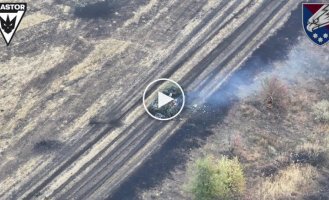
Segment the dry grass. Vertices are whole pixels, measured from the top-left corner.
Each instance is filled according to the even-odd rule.
[[[316,120],[322,122],[327,123],[325,122],[329,123],[329,101],[327,100],[323,100],[317,103],[313,106],[313,113],[315,117]]]
[[[134,14],[133,18],[132,18],[128,20],[124,23],[124,27],[126,27],[132,24],[137,23],[139,22],[143,15],[151,11],[151,9],[155,6],[161,2],[157,0],[150,0],[150,2],[144,6],[143,6],[136,12]]]
[[[258,190],[254,199],[264,200],[285,199],[300,199],[304,195],[308,193],[313,190],[317,185],[317,180],[318,174],[315,168],[309,165],[302,166],[300,165],[292,165],[282,171],[277,175],[273,177],[264,179],[260,184]]]
[[[35,13],[34,13],[23,18],[21,23],[18,29],[21,30],[32,27],[33,26],[40,24],[49,20],[53,19],[53,17],[49,15],[44,14],[39,12]]]
[[[260,93],[260,96],[261,100],[267,108],[271,109],[275,108],[276,109],[286,109],[288,105],[289,100],[288,95],[288,91],[287,87],[283,84],[283,82],[278,79],[274,77],[266,79],[265,79],[262,84],[262,89]]]
[[[295,152],[290,155],[290,158],[293,163],[305,163],[310,164],[314,166],[319,166],[323,165],[327,162],[328,158],[328,152],[327,145],[323,142],[317,142],[313,143],[306,143],[301,145],[297,147]]]

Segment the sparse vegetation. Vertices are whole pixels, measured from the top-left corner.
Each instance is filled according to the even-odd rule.
[[[240,101],[233,104],[224,119],[210,129],[214,135],[209,136],[203,146],[187,155],[193,159],[200,154],[237,156],[244,167],[245,176],[247,183],[247,189],[242,199],[255,200],[274,200],[327,199],[329,195],[329,116],[329,100],[328,96],[329,86],[329,80],[327,64],[329,60],[328,49],[324,52],[301,40],[303,43],[293,48],[292,53],[288,55],[289,59],[284,59],[277,62],[270,63],[269,67],[273,68],[273,72],[261,74],[255,78],[251,87],[241,87],[243,95]],[[175,199],[174,195],[179,194],[183,197],[178,199],[191,199],[177,189],[172,195],[175,183],[181,183],[176,179],[171,181],[172,175],[155,193],[163,192],[159,199]],[[250,91],[258,93],[254,96],[250,95]],[[179,176],[182,172],[178,168],[179,173],[175,173]],[[260,63],[257,58],[254,63]],[[264,76],[271,77],[264,80]],[[222,199],[218,197],[214,199]]]
[[[293,163],[305,163],[310,164],[314,166],[319,166],[327,162],[328,158],[328,149],[326,148],[326,144],[322,144],[318,142],[319,143],[306,143],[302,145],[297,147],[296,152],[291,154],[290,158]]]
[[[260,96],[261,100],[267,108],[272,109],[286,109],[288,102],[289,98],[288,97],[288,91],[286,86],[278,79],[274,77],[270,78],[266,78],[262,83],[262,89],[260,93]]]
[[[313,113],[315,117],[316,120],[323,122],[329,122],[329,101],[327,100],[323,100],[317,103],[313,106]]]
[[[231,160],[226,157],[224,157],[219,160],[215,160],[209,157],[202,159],[198,160],[194,168],[191,172],[191,179],[189,184],[188,189],[192,194],[194,199],[197,200],[230,199],[234,199],[240,197],[244,193],[245,189],[245,179],[242,167],[237,158]]]
[[[263,200],[280,199],[301,199],[301,196],[316,187],[316,178],[318,174],[315,168],[309,165],[301,166],[303,165],[292,165],[287,168],[281,171],[275,177],[266,178],[261,182],[257,191],[255,199]]]
[[[243,140],[240,134],[235,134],[231,137],[230,141],[230,145],[229,152],[233,155],[237,155],[235,154],[242,150],[243,148],[243,144],[242,140]]]

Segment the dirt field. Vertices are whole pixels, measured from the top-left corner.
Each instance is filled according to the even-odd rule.
[[[142,92],[148,83],[157,78],[170,78],[180,83],[187,93],[203,91],[191,104],[203,102],[216,91],[233,71],[250,56],[252,52],[282,25],[296,6],[298,1],[238,0],[209,1],[203,0],[188,1],[174,0],[162,1],[158,0],[108,1],[71,1],[52,0],[48,1],[28,1],[28,11],[9,48],[3,42],[1,48],[6,50],[0,55],[0,111],[0,153],[1,157],[0,170],[0,199],[107,199],[133,171],[187,121],[189,116],[184,114],[176,120],[166,123],[161,123],[153,120],[144,112],[141,100]]]
[[[224,119],[220,115],[203,114],[207,116],[212,116],[214,122],[206,122],[209,129],[205,129],[203,138],[199,132],[198,139],[192,142],[184,141],[185,146],[173,149],[169,151],[172,155],[162,159],[173,162],[173,153],[185,161],[178,162],[170,171],[158,163],[153,165],[153,171],[150,176],[162,177],[157,181],[147,180],[153,184],[147,183],[142,184],[135,181],[139,188],[133,192],[140,199],[191,199],[192,195],[187,192],[186,188],[189,178],[188,168],[192,166],[197,159],[210,155],[217,157],[226,156],[232,157],[237,156],[243,165],[247,181],[247,188],[244,199],[328,199],[329,193],[329,161],[328,141],[329,128],[328,123],[318,121],[313,111],[313,107],[319,102],[329,99],[329,92],[328,48],[323,48],[313,44],[305,37],[304,33],[300,33],[296,42],[289,48],[285,56],[265,61],[268,57],[262,55],[259,51],[266,50],[271,46],[261,48],[243,67],[251,69],[261,64],[266,70],[254,77],[252,83],[237,80],[246,74],[244,72],[238,73],[231,82],[236,80],[238,87],[234,90],[239,98],[229,109]],[[288,104],[285,111],[267,108],[260,99],[263,91],[262,81],[274,77],[283,83],[287,91]],[[210,102],[217,107],[224,107],[221,98],[225,98],[226,89],[218,91],[218,95]],[[157,174],[162,172],[167,174],[163,177]],[[193,129],[184,134],[192,133]]]

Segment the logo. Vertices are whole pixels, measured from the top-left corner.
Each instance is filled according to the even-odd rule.
[[[16,32],[17,29],[25,13],[27,8],[27,4],[25,3],[0,3],[0,31],[7,45],[8,46]]]
[[[327,3],[303,3],[303,26],[306,33],[311,40],[315,43],[319,45],[323,45],[327,43],[329,40],[329,4]]]

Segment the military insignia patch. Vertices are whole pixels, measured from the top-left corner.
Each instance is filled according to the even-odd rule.
[[[327,3],[303,3],[303,26],[306,33],[309,38],[315,43],[319,45],[323,45],[327,43],[329,40],[329,4]]]
[[[27,4],[25,3],[0,3],[0,31],[7,45],[9,45],[12,39],[15,34],[18,27],[25,13],[27,8]]]

